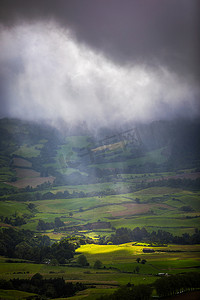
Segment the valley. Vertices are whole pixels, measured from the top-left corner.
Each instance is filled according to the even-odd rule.
[[[177,129],[172,137],[165,140],[154,130],[154,143],[149,142],[149,127],[138,129],[141,138],[134,135],[127,137],[123,134],[113,135],[103,145],[100,137],[74,132],[66,135],[52,128],[16,120],[0,119],[1,136],[0,151],[0,219],[1,232],[0,249],[0,280],[29,279],[39,272],[45,279],[61,277],[67,282],[84,284],[85,288],[69,299],[94,299],[111,294],[123,285],[130,284],[151,286],[153,295],[158,296],[155,283],[162,273],[172,275],[199,273],[200,263],[200,178],[198,149],[199,145],[195,139],[191,140],[190,147],[186,147],[191,134],[184,136]],[[0,294],[3,299],[35,299],[37,293],[30,293],[2,288]],[[169,131],[172,125],[176,128],[176,124],[162,124],[164,132]],[[72,253],[68,256],[63,249],[62,243],[66,243]],[[83,254],[88,264],[80,265],[79,258]],[[101,261],[99,267],[94,267],[96,261]],[[12,245],[10,236],[15,237]],[[177,136],[179,136],[179,145],[177,146]],[[109,135],[105,131],[104,136]]]

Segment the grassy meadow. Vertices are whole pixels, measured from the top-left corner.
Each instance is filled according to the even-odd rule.
[[[60,217],[65,224],[65,226],[80,225],[99,221],[110,222],[111,226],[116,228],[125,227],[132,229],[136,227],[144,227],[149,231],[156,231],[160,228],[179,236],[183,233],[194,233],[195,228],[199,228],[200,220],[200,210],[199,199],[200,193],[173,188],[159,187],[161,188],[151,188],[138,191],[134,193],[96,197],[90,197],[66,199],[40,200],[34,201],[35,209],[35,213],[27,220],[27,224],[23,225],[22,228],[35,229],[35,225],[39,219],[46,221],[52,222],[56,217]],[[11,201],[5,201],[0,203],[2,214],[4,216],[15,213],[20,215],[25,214],[31,214],[27,207],[28,203]],[[185,206],[189,206],[192,210],[187,212],[181,209]]]

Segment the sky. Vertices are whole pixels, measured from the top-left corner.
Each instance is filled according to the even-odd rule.
[[[200,35],[197,0],[62,0],[0,0],[0,96],[1,106],[0,117],[11,117],[34,121],[44,121],[56,126],[62,121],[71,125],[84,124],[91,128],[105,126],[115,126],[128,122],[147,122],[184,117],[189,119],[198,118],[200,113],[199,65]]]

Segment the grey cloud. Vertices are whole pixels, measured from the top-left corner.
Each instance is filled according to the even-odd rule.
[[[176,0],[87,0],[83,1],[77,0],[0,0],[1,5],[0,16],[0,41],[1,45],[0,62],[0,86],[1,116],[7,115],[35,120],[47,119],[55,123],[60,119],[73,123],[87,120],[87,124],[102,123],[108,125],[131,120],[141,121],[182,116],[192,117],[199,116],[200,109],[199,104],[199,47],[198,0]]]
[[[101,51],[111,59],[123,64],[132,61],[139,63],[143,63],[154,66],[160,65],[166,65],[176,72],[183,76],[191,76],[197,79],[199,75],[198,63],[199,59],[199,23],[198,10],[199,0],[175,0],[104,0],[98,1],[88,0],[83,1],[77,0],[36,0],[32,1],[20,0],[1,0],[1,8],[0,18],[3,24],[13,26],[17,22],[26,21],[41,20],[53,18],[61,25],[74,31],[78,39]]]
[[[39,22],[7,28],[1,31],[0,40],[2,48],[0,55],[0,61],[5,67],[1,75],[2,81],[6,82],[4,89],[5,104],[4,113],[12,117],[17,117],[30,120],[44,120],[56,126],[61,120],[72,125],[86,121],[87,125],[91,128],[102,126],[110,126],[127,122],[143,122],[159,119],[173,118],[179,116],[194,117],[198,116],[198,106],[197,101],[198,89],[194,84],[188,83],[165,66],[154,68],[140,63],[121,65],[110,60],[105,55],[78,41],[70,30],[66,30],[52,22]]]

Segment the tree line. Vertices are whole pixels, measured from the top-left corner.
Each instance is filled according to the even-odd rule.
[[[11,258],[17,258],[29,260],[39,263],[55,263],[64,264],[70,259],[74,257],[75,250],[79,244],[71,242],[66,239],[64,239],[51,245],[49,236],[36,236],[33,231],[27,230],[22,230],[18,231],[11,228],[2,228],[0,232],[0,255],[2,255]]]
[[[68,282],[67,284],[63,278],[59,278],[43,279],[42,275],[38,273],[34,274],[31,279],[11,279],[8,281],[1,279],[0,282],[0,289],[13,290],[18,290],[37,294],[41,296],[36,298],[39,299],[49,298],[51,299],[55,298],[68,297],[75,295],[76,292],[84,290],[86,288],[83,284],[78,282],[75,284]],[[31,299],[36,299],[32,297],[31,297]]]
[[[48,230],[61,227],[61,226],[65,226],[65,223],[62,221],[61,221],[59,217],[56,217],[54,221],[55,222],[46,222],[42,220],[40,220],[39,219],[38,224],[36,229],[39,231]]]
[[[121,227],[121,228],[116,229],[115,233],[105,238],[106,237],[101,237],[99,241],[100,244],[122,244],[124,243],[137,241],[139,242],[143,241],[152,243],[167,244],[171,243],[178,244],[200,244],[200,232],[196,227],[194,235],[190,235],[187,233],[182,234],[182,236],[174,236],[170,233],[166,231],[162,230],[158,230],[158,232],[152,231],[154,232],[149,233],[144,227],[140,229],[141,228],[137,227],[132,230],[128,228]]]
[[[48,189],[53,185],[48,182],[44,183],[40,186],[33,188],[29,186],[23,189],[13,190],[15,189],[3,189],[0,193],[0,200],[28,201],[59,199],[66,199],[81,198],[99,196],[113,195],[134,192],[138,190],[144,189],[152,187],[158,187],[165,186],[175,188],[179,188],[193,190],[199,190],[200,184],[200,178],[195,179],[195,180],[183,178],[183,179],[179,178],[175,179],[172,178],[168,179],[163,179],[151,181],[147,181],[137,182],[136,186],[131,185],[124,187],[115,187],[115,189],[109,188],[103,191],[97,191],[87,192],[79,191],[81,192],[74,191],[70,193],[66,190],[62,192],[60,190],[56,193],[49,192],[40,192],[45,189]],[[123,182],[123,179],[119,180]]]
[[[25,221],[24,217],[16,216],[6,217],[0,216],[0,218],[1,222],[14,226],[20,226],[24,224],[26,224],[26,219]]]
[[[49,191],[45,193],[40,192],[36,192],[37,188],[35,189],[28,186],[28,187],[23,190],[24,191],[21,190],[15,191],[15,193],[3,195],[1,196],[0,194],[0,200],[5,201],[10,200],[27,202],[25,201],[47,200],[62,199],[64,199],[83,198],[88,197],[93,197],[95,196],[100,197],[108,195],[112,195],[120,193],[125,193],[125,191],[116,190],[109,188],[103,191],[97,191],[87,192],[79,191],[81,192],[74,191],[70,193],[66,190],[63,192],[60,191],[56,193],[53,193]],[[126,192],[128,192],[127,189]]]
[[[200,274],[196,272],[189,272],[191,273],[173,275],[169,276],[166,276],[159,279],[155,282],[155,286],[157,293],[159,297],[163,297],[172,296],[182,292],[191,291],[195,289],[200,288]]]

